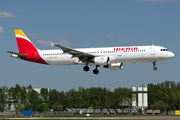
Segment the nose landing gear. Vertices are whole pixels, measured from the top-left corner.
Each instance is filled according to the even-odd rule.
[[[157,70],[156,63],[156,61],[154,61],[153,64],[153,70]]]

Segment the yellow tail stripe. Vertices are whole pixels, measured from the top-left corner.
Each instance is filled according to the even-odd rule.
[[[29,38],[23,33],[23,31],[19,29],[18,30],[14,30],[15,34],[21,35],[25,37],[25,38]]]

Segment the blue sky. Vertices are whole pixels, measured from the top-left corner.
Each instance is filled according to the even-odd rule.
[[[36,88],[47,88],[56,89],[59,91],[67,91],[71,89],[78,89],[80,85],[85,88],[94,87],[104,87],[109,88],[112,92],[115,88],[122,87],[126,87],[130,88],[133,84],[137,85],[142,84],[155,83],[160,83],[166,80],[178,82],[180,77],[179,71],[180,65],[179,63],[180,59],[179,53],[180,37],[180,1],[178,0],[75,0],[58,0],[50,1],[44,0],[34,1],[36,0],[26,1],[21,0],[13,1],[0,0],[0,5],[0,83],[0,87],[3,86],[12,87],[16,84],[27,86],[30,84]],[[175,53],[176,57],[168,61],[158,62],[157,63],[158,70],[154,72],[152,63],[125,63],[122,71],[113,71],[102,67],[98,68],[100,72],[97,76],[92,73],[95,66],[90,67],[90,72],[83,72],[83,65],[65,66],[52,66],[37,64],[12,58],[4,51],[13,51],[18,52],[17,44],[14,34],[14,29],[22,29],[25,33],[38,49],[59,49],[55,47],[51,47],[50,41],[68,46],[74,48],[101,47],[149,45],[153,44],[166,47],[171,51]]]

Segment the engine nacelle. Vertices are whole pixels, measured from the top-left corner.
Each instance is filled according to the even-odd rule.
[[[104,64],[104,68],[108,68],[112,70],[121,70],[123,67],[123,63],[111,63],[113,64],[105,65]]]
[[[108,65],[109,64],[115,63],[116,59],[114,56],[109,56],[108,59],[109,57],[108,61]]]
[[[106,56],[102,56],[100,57],[94,57],[94,60],[93,60],[96,65],[107,65],[109,60],[110,59]]]

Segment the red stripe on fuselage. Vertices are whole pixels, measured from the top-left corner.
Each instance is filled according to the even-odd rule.
[[[42,58],[39,54],[39,53],[35,46],[29,41],[25,39],[16,37],[17,42],[19,51],[19,53],[23,54],[27,54],[28,56],[26,58],[22,57],[20,58],[27,61],[39,63],[43,64],[47,64]]]

